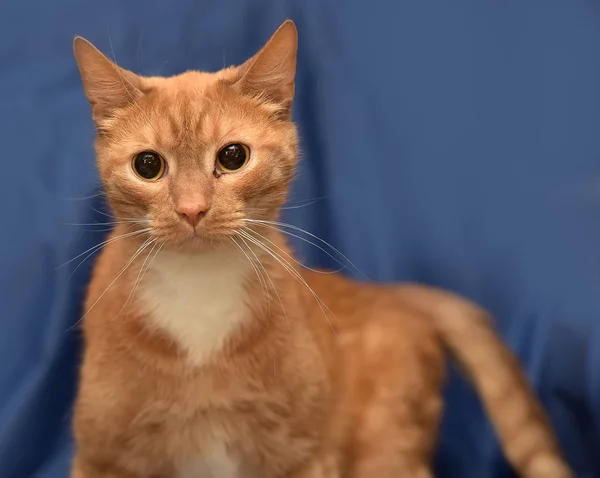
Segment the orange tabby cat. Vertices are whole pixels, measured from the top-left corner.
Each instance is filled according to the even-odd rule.
[[[192,71],[170,78],[140,77],[115,65],[84,39],[76,38],[74,49],[98,132],[96,146],[99,170],[118,224],[95,267],[84,314],[85,351],[74,422],[77,445],[73,478],[339,478],[431,477],[430,463],[440,416],[445,346],[458,358],[479,392],[510,462],[526,478],[572,478],[542,409],[528,387],[515,359],[495,336],[481,309],[461,298],[428,287],[360,284],[340,276],[299,270],[276,221],[297,163],[297,133],[290,117],[296,65],[297,35],[294,24],[287,20],[259,53],[242,65],[213,73]]]

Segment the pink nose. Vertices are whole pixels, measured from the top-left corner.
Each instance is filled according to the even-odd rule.
[[[177,206],[176,211],[180,217],[184,219],[194,228],[196,227],[202,218],[206,213],[208,209],[207,205],[203,203],[199,203],[182,203]]]

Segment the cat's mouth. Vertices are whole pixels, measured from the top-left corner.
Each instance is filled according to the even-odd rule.
[[[215,248],[222,244],[224,237],[222,236],[215,236],[208,234],[204,234],[200,231],[195,230],[181,238],[173,244],[176,249],[182,250],[188,252],[204,252]]]
[[[163,248],[193,252],[200,252],[212,249],[226,242],[231,242],[231,237],[235,235],[237,230],[244,226],[229,220],[227,221],[205,221],[192,227],[188,224],[181,222],[173,222],[154,225],[152,236],[161,244]]]

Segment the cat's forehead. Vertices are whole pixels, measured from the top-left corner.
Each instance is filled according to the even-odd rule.
[[[167,150],[202,146],[203,144],[217,142],[225,135],[251,134],[253,130],[264,122],[271,112],[268,107],[250,98],[246,98],[235,92],[230,86],[235,70],[227,69],[216,73],[192,71],[168,78],[157,77],[145,78],[146,94],[143,99],[127,111],[125,121],[129,139],[138,139],[145,144]]]
[[[144,82],[147,88],[145,106],[151,109],[164,110],[173,110],[179,108],[182,115],[191,111],[185,107],[192,105],[197,106],[211,100],[219,92],[224,93],[226,88],[224,81],[228,82],[228,76],[219,73],[208,73],[197,71],[189,71],[172,77],[158,77],[146,78]]]
[[[213,89],[218,88],[221,83],[231,83],[235,77],[236,73],[236,68],[231,67],[215,72],[205,72],[192,70],[169,77],[148,77],[144,78],[144,82],[149,88],[162,96],[185,95],[192,97],[196,95],[209,92]]]

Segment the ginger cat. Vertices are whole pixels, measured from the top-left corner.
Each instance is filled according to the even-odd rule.
[[[514,358],[495,335],[481,309],[460,297],[424,286],[359,284],[342,276],[301,269],[287,246],[277,220],[298,160],[297,130],[291,118],[298,34],[293,23],[286,20],[259,53],[240,66],[213,73],[191,71],[170,78],[140,77],[115,65],[88,42],[77,37],[74,50],[97,129],[96,151],[99,169],[117,225],[98,260],[88,292],[83,323],[85,351],[74,421],[77,449],[72,478],[420,478],[433,477],[430,464],[442,407],[441,396],[446,348],[458,359],[480,394],[511,464],[525,478],[572,478],[543,411]]]

